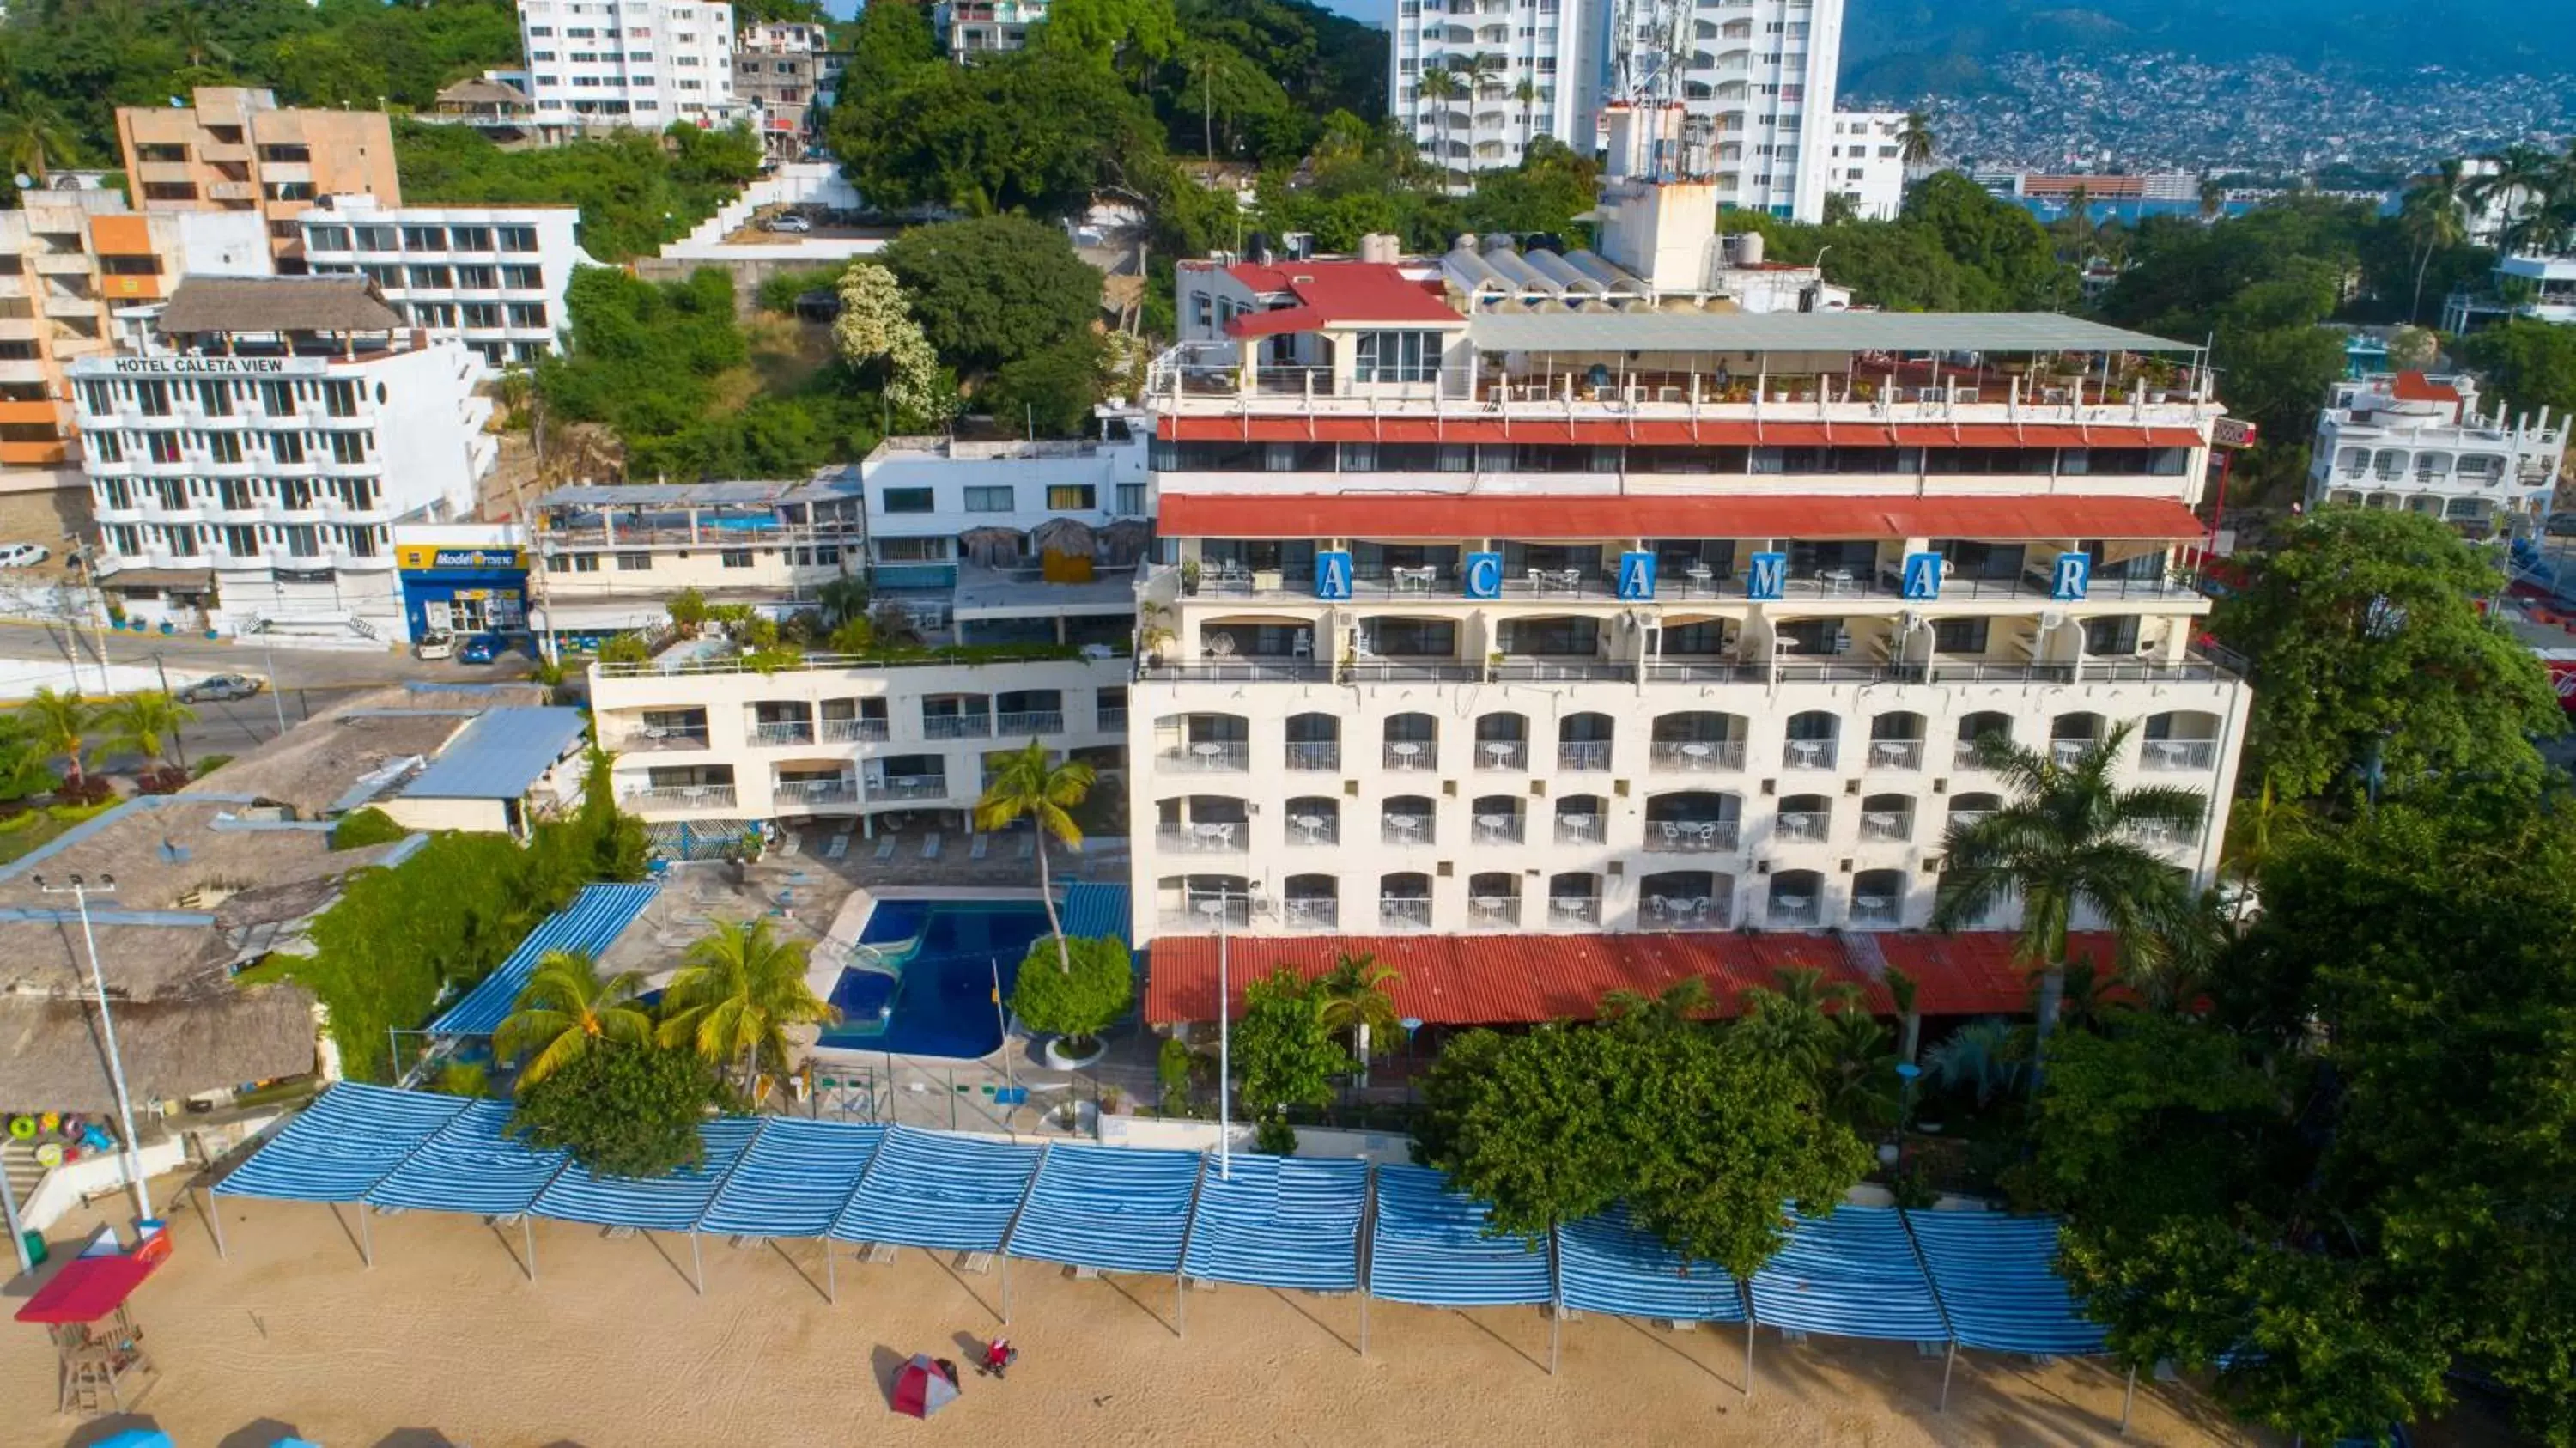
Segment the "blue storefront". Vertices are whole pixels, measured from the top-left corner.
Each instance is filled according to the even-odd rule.
[[[436,629],[464,635],[486,632],[517,633],[526,628],[526,559],[517,547],[400,544],[396,551],[407,628],[413,641]]]

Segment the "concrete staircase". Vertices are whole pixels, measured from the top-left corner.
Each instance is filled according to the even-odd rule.
[[[31,1146],[14,1138],[0,1136],[0,1170],[4,1170],[13,1196],[23,1210],[48,1171],[37,1163]],[[0,1253],[0,1262],[9,1260],[4,1253]],[[0,1247],[5,1247],[5,1242],[0,1240]]]

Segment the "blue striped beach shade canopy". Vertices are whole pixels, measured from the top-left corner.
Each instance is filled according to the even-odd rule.
[[[513,1012],[520,993],[542,957],[552,950],[582,951],[597,959],[651,902],[659,887],[649,884],[608,884],[586,886],[570,905],[540,923],[501,965],[429,1025],[430,1035],[490,1035]]]
[[[1447,1190],[1443,1174],[1415,1165],[1384,1165],[1376,1173],[1376,1213],[1369,1259],[1368,1292],[1384,1300],[1431,1306],[1460,1307],[1545,1304],[1552,1300],[1551,1274],[1545,1250],[1517,1237],[1485,1235],[1491,1217],[1489,1205]]]
[[[889,1131],[829,1235],[839,1241],[877,1243],[941,1250],[997,1252],[1002,1249],[1012,1221],[1038,1167],[1042,1148],[897,1127]]]
[[[1200,1165],[1199,1153],[1057,1143],[1047,1149],[1006,1246],[1012,1256],[1108,1271],[1170,1273],[1179,1271]]]
[[[2096,1355],[2107,1351],[2106,1329],[2082,1317],[2075,1297],[2054,1269],[2060,1222],[2056,1217],[1958,1211],[1908,1211],[1904,1215],[1957,1341],[1967,1347],[2040,1356]]]
[[[538,1150],[504,1134],[513,1109],[506,1101],[476,1101],[469,1104],[365,1196],[371,1206],[464,1212],[505,1217],[524,1213],[567,1164],[568,1155],[560,1150]]]
[[[1558,1267],[1564,1304],[1570,1308],[1613,1315],[1691,1322],[1734,1323],[1744,1320],[1745,1307],[1737,1278],[1714,1263],[1691,1260],[1633,1224],[1623,1206],[1599,1216],[1563,1225],[1558,1232]]]
[[[731,1235],[820,1238],[827,1234],[865,1173],[888,1129],[880,1125],[780,1118],[767,1118],[759,1135],[736,1166],[700,1222],[701,1230]]]
[[[337,1203],[359,1201],[402,1166],[403,1162],[468,1106],[466,1099],[343,1082],[329,1088],[252,1156],[213,1187],[215,1194],[282,1200]]]
[[[1947,1341],[1951,1331],[1896,1208],[1843,1205],[1822,1217],[1797,1216],[1785,1246],[1751,1280],[1754,1319],[1762,1325],[1823,1335],[1906,1341]]]
[[[650,1179],[601,1177],[576,1164],[567,1166],[529,1208],[537,1217],[675,1233],[694,1231],[732,1169],[762,1129],[761,1120],[726,1116],[700,1125],[703,1159],[700,1165]]]
[[[1366,1202],[1368,1169],[1362,1161],[1289,1158],[1252,1154],[1234,1155],[1229,1180],[1212,1153],[1205,1159],[1184,1262],[1186,1275],[1201,1280],[1310,1291],[1353,1291],[1358,1281],[1358,1231]]]

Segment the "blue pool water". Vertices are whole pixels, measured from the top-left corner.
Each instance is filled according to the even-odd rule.
[[[1002,1045],[1001,1025],[992,999],[996,965],[1003,997],[1007,1001],[1020,960],[1048,928],[1044,907],[1039,903],[890,900],[877,903],[861,931],[861,943],[876,948],[899,972],[899,978],[874,969],[845,968],[830,996],[843,1021],[821,1034],[822,1046],[954,1058],[978,1058]]]

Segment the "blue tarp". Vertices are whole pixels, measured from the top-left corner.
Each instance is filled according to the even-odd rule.
[[[1549,1265],[1544,1250],[1518,1238],[1485,1236],[1489,1205],[1446,1190],[1442,1174],[1416,1166],[1390,1165],[1377,1168],[1377,1214],[1371,1238],[1368,1291],[1382,1300],[1451,1307],[1543,1304],[1552,1299]]]
[[[1610,1213],[1562,1226],[1558,1233],[1558,1266],[1564,1303],[1570,1308],[1616,1315],[1685,1321],[1732,1323],[1743,1321],[1745,1311],[1738,1281],[1716,1264],[1690,1261],[1633,1225],[1624,1208],[1614,1208]]]
[[[1963,1346],[2036,1355],[2092,1355],[2107,1351],[2105,1328],[2082,1317],[2065,1282],[2054,1271],[2060,1221],[2053,1217],[1980,1212],[1908,1212],[1904,1215],[1957,1341]]]
[[[658,887],[648,884],[587,885],[573,903],[541,923],[499,967],[428,1026],[434,1035],[490,1035],[512,1011],[522,989],[542,956],[553,950],[584,951],[596,957],[607,949],[652,899]]]
[[[1038,1166],[1041,1148],[897,1127],[887,1133],[858,1188],[830,1230],[833,1239],[855,1242],[877,1242],[947,1250],[1000,1251],[1011,1221]]]
[[[1361,1161],[1284,1158],[1240,1153],[1232,1158],[1230,1179],[1220,1174],[1218,1159],[1211,1152],[1205,1160],[1187,1247],[1186,1273],[1196,1279],[1295,1289],[1345,1292],[1357,1286],[1358,1231],[1367,1194],[1367,1166]]]
[[[700,1222],[702,1231],[774,1237],[821,1237],[826,1235],[867,1169],[887,1129],[878,1125],[781,1118],[769,1118]]]
[[[431,1095],[345,1082],[332,1086],[212,1189],[218,1194],[319,1202],[357,1202],[400,1167],[405,1159],[467,1107],[464,1098]]]
[[[1060,914],[1067,935],[1086,937],[1110,937],[1127,944],[1131,922],[1129,886],[1121,884],[1077,882],[1069,886]]]
[[[1750,1286],[1755,1320],[1764,1325],[1819,1334],[1891,1340],[1940,1341],[1951,1335],[1896,1208],[1844,1206],[1823,1217],[1798,1216],[1783,1250],[1755,1274]]]
[[[566,1164],[566,1154],[558,1150],[536,1150],[503,1134],[513,1108],[505,1101],[477,1101],[471,1103],[366,1196],[371,1205],[465,1212],[504,1217],[524,1213]]]
[[[1012,1256],[1111,1271],[1166,1273],[1178,1271],[1200,1162],[1198,1153],[1166,1150],[1136,1150],[1092,1145],[1057,1144],[1049,1146],[1006,1246]]]
[[[761,1130],[763,1119],[726,1117],[707,1122],[699,1127],[704,1156],[700,1165],[652,1179],[602,1178],[577,1165],[568,1166],[536,1200],[531,1209],[538,1217],[667,1232],[693,1231],[717,1194],[725,1178]]]

